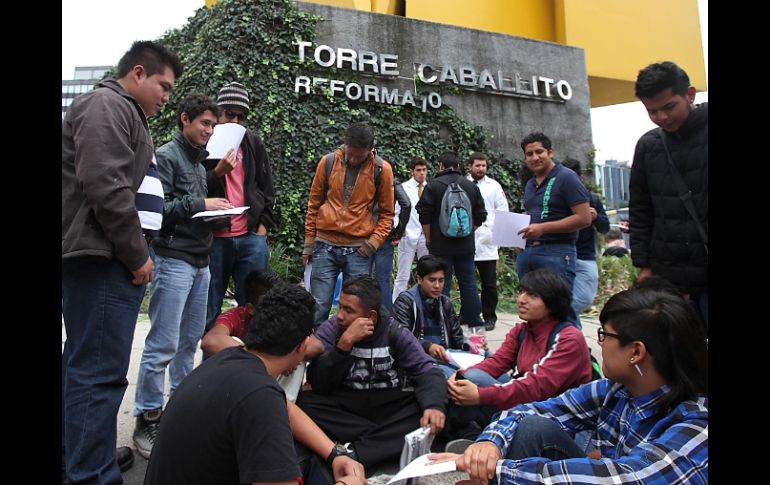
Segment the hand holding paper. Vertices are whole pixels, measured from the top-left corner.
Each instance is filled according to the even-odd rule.
[[[525,240],[518,232],[523,228],[529,226],[531,217],[529,214],[521,214],[505,211],[496,210],[495,213],[495,223],[493,229],[493,236],[492,238],[493,244],[503,247],[514,247],[525,248]]]
[[[224,157],[229,149],[233,149],[236,154],[245,133],[246,128],[237,123],[226,123],[222,124],[218,124],[214,127],[214,131],[206,146],[210,159],[220,159]]]
[[[456,470],[455,460],[451,460],[438,462],[432,462],[429,458],[430,454],[424,454],[414,460],[401,470],[386,484],[389,485],[394,482],[410,478],[430,475],[448,472]],[[459,458],[460,454],[455,456]]]

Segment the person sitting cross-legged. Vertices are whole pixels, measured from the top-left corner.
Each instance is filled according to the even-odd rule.
[[[473,483],[522,484],[550,483],[559,484],[708,484],[708,352],[704,327],[690,304],[681,297],[665,291],[643,288],[623,291],[611,297],[601,312],[598,340],[602,350],[602,370],[607,379],[596,380],[544,401],[520,405],[502,413],[462,454],[436,454],[429,458],[436,460],[454,459],[458,470],[467,471]],[[599,456],[589,458],[567,433],[590,431],[594,435],[592,443],[598,447]]]
[[[309,363],[308,380],[313,389],[301,392],[296,403],[324,431],[342,444],[367,469],[383,461],[398,458],[404,444],[404,435],[420,427],[430,426],[432,435],[444,428],[446,401],[446,380],[432,359],[426,354],[413,334],[396,323],[381,304],[381,293],[375,280],[366,275],[352,276],[343,283],[338,314],[321,325],[315,333],[324,345],[324,353]],[[404,390],[404,373],[414,391]]]
[[[451,364],[447,353],[447,349],[468,350],[469,346],[464,339],[460,322],[449,297],[442,293],[448,264],[437,256],[429,254],[419,258],[416,268],[416,284],[411,288],[401,293],[394,302],[394,317],[399,324],[407,327],[417,338],[427,354],[434,358],[446,376],[451,376],[458,368]]]
[[[550,269],[542,268],[527,273],[522,279],[517,300],[519,316],[524,320],[509,331],[502,345],[490,358],[461,371],[467,379],[460,380],[454,375],[449,378],[448,385],[452,405],[449,414],[449,438],[460,438],[475,430],[475,435],[489,423],[494,414],[519,404],[543,400],[590,381],[592,377],[590,355],[584,335],[574,324],[566,321],[571,301],[571,293],[565,279]],[[561,326],[549,346],[550,335],[558,326]]]

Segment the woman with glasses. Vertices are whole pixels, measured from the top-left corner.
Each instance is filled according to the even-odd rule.
[[[703,326],[689,303],[674,294],[645,288],[628,290],[611,297],[601,312],[598,339],[602,349],[602,369],[606,379],[594,381],[545,401],[521,405],[503,413],[498,421],[491,423],[463,455],[439,454],[431,456],[435,460],[455,458],[458,469],[468,472],[472,480],[484,483],[495,477],[498,484],[563,483],[577,484],[676,483],[700,484],[708,482],[708,402],[707,349]],[[588,458],[567,434],[590,430],[601,456]]]
[[[449,395],[454,405],[450,410],[450,438],[476,437],[496,413],[519,404],[543,400],[590,381],[592,373],[588,347],[582,331],[566,320],[571,303],[571,291],[565,279],[550,269],[542,268],[528,273],[521,279],[517,300],[519,317],[525,320],[509,331],[501,347],[490,357],[462,371],[466,379],[458,379],[456,374],[448,379]],[[458,423],[458,427],[452,426],[452,422]]]

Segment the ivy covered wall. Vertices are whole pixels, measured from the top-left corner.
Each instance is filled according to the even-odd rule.
[[[310,61],[300,62],[294,43],[300,40],[313,41],[316,35],[316,25],[321,18],[299,9],[292,0],[223,0],[210,9],[200,8],[182,29],[171,30],[159,40],[177,53],[185,67],[184,75],[178,79],[169,103],[150,122],[156,148],[168,141],[176,128],[175,112],[178,102],[189,93],[200,92],[215,98],[219,89],[227,82],[238,81],[247,87],[251,100],[251,109],[246,124],[264,140],[271,161],[277,197],[275,207],[280,227],[268,236],[271,245],[284,244],[285,253],[300,263],[304,218],[311,179],[319,159],[340,144],[347,126],[354,121],[367,121],[375,128],[378,153],[393,164],[397,179],[406,180],[409,176],[406,164],[412,156],[423,156],[432,163],[432,173],[438,168],[435,161],[441,152],[448,149],[456,150],[463,159],[473,151],[484,151],[494,160],[500,155],[488,151],[488,134],[479,126],[465,122],[448,104],[423,112],[418,108],[350,101],[330,94],[294,94],[295,76],[311,74],[316,66]],[[499,160],[491,164],[489,175],[501,183],[512,207],[519,207],[521,189],[518,179],[519,160]],[[335,79],[346,79],[346,72],[334,72]]]

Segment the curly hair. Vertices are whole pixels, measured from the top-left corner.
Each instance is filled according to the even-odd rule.
[[[255,314],[249,323],[244,342],[248,349],[263,352],[270,355],[281,356],[288,354],[308,336],[312,333],[315,313],[315,301],[310,293],[298,286],[285,284],[279,284],[267,292],[260,301]]]

